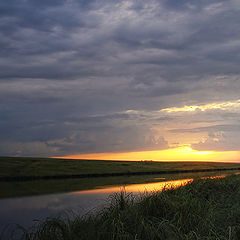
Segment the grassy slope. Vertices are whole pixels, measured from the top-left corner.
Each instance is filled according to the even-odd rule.
[[[3,176],[50,176],[66,174],[66,175],[99,173],[97,174],[106,173],[116,173],[133,172],[158,171],[196,169],[204,169],[208,168],[212,169],[217,168],[227,168],[240,167],[240,163],[224,163],[202,162],[156,162],[116,161],[77,160],[69,159],[31,158],[20,158],[4,157],[0,157],[0,177]]]
[[[73,240],[81,239],[102,240],[153,240],[157,239],[168,240],[223,240],[240,240],[240,175],[224,178],[226,179],[216,179],[198,180],[177,189],[166,190],[161,193],[153,193],[142,195],[137,198],[131,195],[124,193],[112,196],[108,205],[103,209],[95,214],[82,217],[77,216],[73,219],[50,218],[41,223],[29,233],[24,234],[23,239],[46,240],[44,239]]]

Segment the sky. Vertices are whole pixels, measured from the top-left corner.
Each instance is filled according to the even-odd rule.
[[[240,159],[240,66],[240,0],[201,0],[197,1],[187,0],[147,0],[132,0],[128,1],[106,0],[1,0],[0,5],[0,156],[37,156],[46,157],[61,156],[106,158],[133,158],[138,155],[138,159],[164,160],[193,159],[236,161]],[[174,154],[167,158],[169,152]]]

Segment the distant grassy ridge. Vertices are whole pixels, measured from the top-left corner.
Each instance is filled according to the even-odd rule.
[[[199,172],[206,171],[238,170],[240,169],[240,163],[228,163],[206,162],[165,162],[143,161],[115,161],[93,160],[60,159],[54,158],[35,158],[13,157],[0,157],[0,181],[19,181],[39,179],[56,179],[73,178],[96,177],[118,176],[131,175],[157,174]]]
[[[69,218],[64,217],[48,218],[29,230],[23,230],[21,240],[42,240],[46,239],[53,240],[72,240],[76,239],[87,240],[137,240],[217,240],[240,240],[240,175],[219,179],[207,179],[197,180],[182,187],[175,189],[166,189],[161,192],[146,193],[138,196],[123,192],[119,194],[114,194],[109,198],[109,202],[104,208],[90,214],[83,216],[76,216]]]

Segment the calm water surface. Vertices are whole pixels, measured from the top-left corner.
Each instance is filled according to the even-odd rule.
[[[56,194],[40,195],[36,196],[22,197],[8,198],[0,199],[0,232],[2,232],[4,228],[14,229],[16,225],[14,224],[19,224],[24,227],[27,228],[31,226],[38,221],[50,216],[63,215],[67,213],[73,216],[76,213],[81,215],[95,209],[101,208],[105,203],[110,194],[121,191],[124,187],[125,191],[134,193],[135,194],[148,191],[159,191],[167,187],[177,187],[181,185],[184,185],[193,180],[192,175],[186,175],[186,177],[179,175],[164,177],[167,175],[163,176],[152,177],[152,182],[147,183],[131,184],[131,183],[123,185],[107,186],[100,186],[96,189],[92,189]],[[219,174],[213,173],[208,173],[200,178],[212,177],[210,178],[224,177],[228,174],[223,173]],[[170,180],[169,178],[174,179],[175,180]],[[175,179],[179,177],[180,179]]]

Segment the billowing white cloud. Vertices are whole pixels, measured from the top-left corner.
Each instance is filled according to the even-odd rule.
[[[240,108],[240,100],[235,100],[237,101],[232,101],[216,103],[212,103],[201,105],[193,105],[181,107],[172,107],[163,109],[160,111],[164,111],[169,113],[180,112],[191,112],[201,110],[199,111],[215,110],[213,109],[222,110],[232,110],[237,109],[239,112]]]

